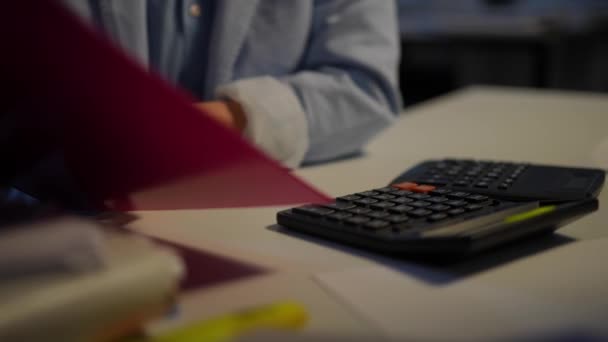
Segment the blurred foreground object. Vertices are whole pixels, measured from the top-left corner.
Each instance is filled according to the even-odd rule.
[[[56,1],[42,0],[35,2],[10,2],[0,14],[0,42],[4,49],[0,57],[0,113],[21,117],[25,125],[21,145],[13,146],[17,156],[44,155],[58,150],[65,159],[67,167],[79,186],[95,206],[120,210],[211,208],[224,207],[273,205],[328,200],[325,196],[293,176],[283,167],[260,152],[234,132],[192,107],[193,100],[175,89],[155,75],[150,74],[104,38],[81,22]],[[23,26],[22,21],[26,17],[35,24]],[[269,187],[282,191],[268,191]]]
[[[0,233],[0,277],[7,277],[17,275],[27,275],[38,272],[58,271],[69,272],[84,272],[100,268],[104,265],[106,257],[102,233],[97,225],[81,219],[72,217],[58,217],[45,220],[18,224],[14,227],[4,228]]]
[[[16,240],[15,236],[19,237],[21,245],[29,239],[29,247],[24,247],[20,257],[15,248],[6,260],[3,255],[0,265],[0,304],[2,311],[0,322],[0,340],[13,341],[105,341],[139,332],[145,322],[162,315],[173,305],[180,281],[184,273],[182,261],[171,251],[161,248],[142,238],[104,230],[95,222],[69,217],[65,217],[5,228],[0,237],[0,245]],[[54,237],[48,235],[53,231],[62,233]],[[40,258],[44,254],[51,255],[47,261]],[[15,274],[23,264],[23,273]],[[75,233],[80,228],[83,233]],[[1,250],[0,255],[7,253]],[[58,258],[52,254],[63,256]],[[39,264],[36,268],[35,259]]]
[[[304,307],[299,303],[290,301],[286,301],[263,306],[260,306],[191,324],[173,331],[156,336],[148,339],[134,340],[129,342],[225,342],[234,340],[239,337],[256,331],[273,330],[293,331],[304,327],[308,321],[309,317]]]

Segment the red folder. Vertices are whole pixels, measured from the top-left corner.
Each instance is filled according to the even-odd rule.
[[[192,107],[193,99],[175,89],[131,60],[104,37],[83,23],[54,0],[7,1],[0,12],[0,110],[19,115],[30,123],[31,143],[48,149],[58,147],[64,151],[69,167],[83,187],[101,203],[118,210],[140,210],[253,206],[326,201],[327,197],[293,176],[288,171],[253,147],[238,135],[207,117]],[[31,147],[16,146],[26,151],[35,150]]]

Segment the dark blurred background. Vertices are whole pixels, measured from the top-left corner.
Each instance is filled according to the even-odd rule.
[[[413,104],[464,86],[479,84],[518,86],[608,92],[608,0],[398,0],[402,49],[402,61],[400,69],[401,87],[405,105]]]

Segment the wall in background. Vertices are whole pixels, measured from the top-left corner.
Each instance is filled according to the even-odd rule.
[[[603,0],[415,0],[399,0],[400,29],[402,44],[401,83],[405,104],[412,104],[463,86],[475,84],[487,84],[597,91],[608,91],[608,1]]]

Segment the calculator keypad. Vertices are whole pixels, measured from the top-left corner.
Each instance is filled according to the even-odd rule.
[[[413,181],[427,184],[431,186],[449,186],[455,188],[477,189],[481,190],[488,189],[496,189],[504,191],[512,187],[518,181],[529,166],[525,164],[502,162],[498,162],[449,159],[430,163],[423,174],[417,176]]]
[[[339,197],[333,203],[318,205],[307,205],[292,209],[293,213],[335,224],[344,227],[359,228],[366,231],[373,232],[385,231],[398,232],[417,230],[434,227],[440,222],[461,218],[468,214],[483,211],[493,211],[501,202],[484,195],[433,187],[427,187],[406,181],[405,187],[401,184]],[[413,190],[403,190],[405,188]]]

